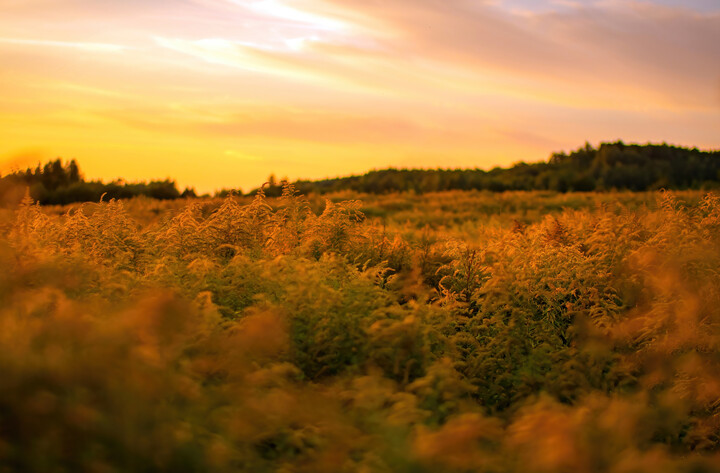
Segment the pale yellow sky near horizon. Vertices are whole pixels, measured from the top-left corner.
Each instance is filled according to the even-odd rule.
[[[295,179],[345,175],[386,167],[490,167],[546,159],[550,153],[601,141],[662,142],[711,149],[720,148],[720,0],[621,1],[617,0],[393,0],[0,0],[0,173],[55,158],[77,159],[87,178],[142,180],[170,177],[203,193],[232,186],[248,190],[261,184],[270,173]]]

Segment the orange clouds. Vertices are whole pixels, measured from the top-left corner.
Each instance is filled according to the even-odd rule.
[[[49,156],[77,157],[90,177],[154,178],[169,175],[205,190],[230,186],[250,187],[261,183],[269,173],[306,178],[365,171],[370,168],[403,165],[488,167],[544,158],[552,151],[574,147],[587,140],[662,141],[717,148],[720,125],[720,52],[720,11],[697,0],[684,4],[669,0],[650,2],[589,1],[557,2],[438,0],[399,0],[390,4],[350,0],[181,0],[113,2],[109,0],[0,0],[1,53],[7,66],[0,73],[1,159],[7,160],[26,149],[44,149]]]

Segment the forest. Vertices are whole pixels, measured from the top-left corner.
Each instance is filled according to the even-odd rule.
[[[611,191],[616,190],[646,191],[650,190],[715,189],[720,187],[720,151],[707,151],[666,145],[627,145],[619,141],[614,143],[601,143],[596,150],[588,143],[583,147],[569,153],[554,153],[547,162],[531,163],[520,163],[508,168],[495,168],[488,171],[477,169],[390,169],[371,171],[362,175],[313,181],[299,180],[292,183],[301,194],[324,194],[345,191],[373,194],[400,192],[426,193],[453,190],[486,190],[494,192],[543,190],[561,192]],[[169,180],[134,183],[90,181],[84,180],[75,160],[65,163],[58,159],[36,167],[10,173],[0,178],[0,202],[20,202],[27,187],[32,198],[43,205],[61,205],[77,202],[98,202],[101,197],[121,199],[137,196],[144,196],[160,199],[195,197],[195,190],[188,188],[181,192],[174,181]],[[271,175],[264,189],[266,196],[275,197],[281,196],[284,179],[279,180]],[[243,193],[241,189],[227,190],[218,191],[218,196]],[[254,196],[256,189],[247,193]]]
[[[589,144],[569,153],[553,153],[548,161],[529,164],[522,162],[508,168],[495,168],[487,171],[479,169],[443,169],[429,170],[407,169],[391,169],[372,171],[363,175],[316,181],[298,181],[293,184],[303,193],[323,193],[347,190],[372,194],[411,191],[419,193],[453,190],[486,190],[496,192],[515,190],[547,190],[559,192],[628,190],[639,191],[666,189],[714,189],[720,187],[720,151],[703,151],[664,144],[658,145],[627,145],[620,141],[612,143],[601,143],[597,149]],[[278,184],[268,194],[279,195],[282,187]]]
[[[101,198],[114,199],[126,199],[138,196],[143,196],[163,200],[195,196],[193,189],[185,189],[182,193],[178,190],[175,182],[171,180],[129,183],[118,180],[107,183],[100,181],[85,181],[78,164],[74,159],[64,164],[60,158],[43,165],[39,164],[34,168],[12,172],[0,178],[0,202],[19,202],[27,189],[33,199],[43,205],[62,205],[77,202],[99,202]]]
[[[64,206],[39,206],[28,195],[20,205],[0,211],[0,472],[154,472],[571,473],[718,472],[720,456],[720,196],[704,191],[582,193],[458,191],[423,193],[301,195],[287,182],[279,198],[264,195],[160,200],[143,197]]]

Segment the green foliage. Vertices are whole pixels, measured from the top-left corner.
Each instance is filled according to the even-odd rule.
[[[666,145],[627,145],[621,141],[613,143],[603,143],[596,149],[589,144],[570,153],[554,153],[548,161],[530,164],[522,162],[508,168],[495,168],[488,171],[477,169],[441,169],[431,170],[409,169],[391,169],[372,171],[362,175],[316,181],[299,181],[294,183],[301,192],[322,194],[348,190],[372,194],[386,194],[398,192],[426,193],[453,190],[485,190],[493,192],[501,192],[515,190],[549,190],[559,192],[581,192],[615,190],[644,191],[642,190],[717,188],[720,169],[720,151],[703,151]],[[279,194],[280,185],[268,188],[274,194]]]

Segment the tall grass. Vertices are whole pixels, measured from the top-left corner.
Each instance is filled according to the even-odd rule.
[[[153,201],[101,202],[62,210],[40,208],[27,200],[3,221],[0,242],[0,462],[1,471],[66,472],[244,471],[259,472],[634,472],[719,471],[720,428],[720,198],[712,194],[616,195],[562,197],[582,200],[557,206],[557,195],[507,194],[494,203],[484,194],[451,193],[428,197],[389,195],[370,203],[307,200],[288,185],[280,199],[229,197],[223,200],[156,205]],[[388,210],[386,215],[366,215],[360,210],[374,205]],[[444,202],[449,206],[445,222],[437,206]]]

